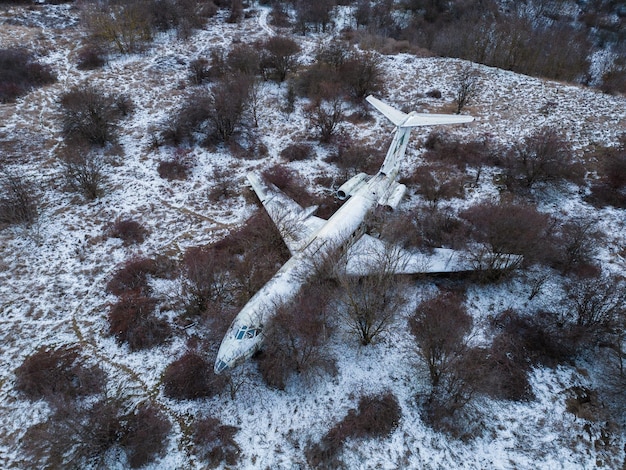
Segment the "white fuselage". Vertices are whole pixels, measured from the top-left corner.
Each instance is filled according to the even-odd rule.
[[[297,295],[303,285],[316,272],[312,268],[316,261],[323,260],[334,251],[343,246],[354,236],[359,234],[359,227],[366,216],[377,204],[378,200],[394,182],[395,174],[388,176],[382,173],[373,176],[315,233],[311,237],[302,250],[294,254],[268,282],[253,296],[236,317],[229,328],[220,346],[215,366],[215,372],[219,373],[235,366],[248,358],[258,350],[264,337],[263,330],[280,305],[290,301]]]

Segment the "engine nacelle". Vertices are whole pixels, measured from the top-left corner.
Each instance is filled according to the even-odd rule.
[[[359,173],[351,178],[341,186],[340,186],[336,192],[336,195],[338,199],[342,200],[346,199],[353,194],[366,182],[369,177],[366,173]]]
[[[390,209],[395,210],[399,204],[406,193],[407,189],[406,185],[398,183],[396,183],[391,191],[387,193],[380,198],[378,202],[380,205]]]

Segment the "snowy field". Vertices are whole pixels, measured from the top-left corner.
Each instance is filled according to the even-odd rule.
[[[421,298],[434,288],[429,280],[416,281],[408,294],[409,302],[390,331],[378,343],[362,348],[347,332],[336,334],[331,343],[339,374],[308,384],[293,380],[283,392],[265,386],[253,362],[242,369],[249,376],[233,400],[227,393],[215,398],[184,402],[163,397],[160,381],[165,366],[185,350],[186,337],[193,329],[178,332],[167,345],[132,353],[106,334],[108,308],[116,299],[104,291],[109,276],[130,256],[165,254],[176,258],[188,247],[217,241],[256,211],[253,201],[244,197],[245,173],[280,163],[279,150],[303,137],[318,146],[303,112],[300,98],[290,116],[280,110],[286,85],[264,82],[257,133],[270,152],[261,160],[238,159],[219,146],[214,152],[198,146],[190,150],[196,163],[188,180],[170,182],[158,176],[157,163],[171,156],[172,148],[151,146],[155,131],[184,99],[189,62],[236,41],[252,42],[274,33],[262,8],[253,9],[241,24],[228,24],[221,13],[186,40],[162,33],[145,53],[113,57],[101,70],[81,71],[75,67],[75,54],[83,39],[76,12],[66,5],[29,8],[4,6],[0,11],[0,47],[27,46],[58,75],[58,82],[35,90],[11,104],[0,104],[0,152],[10,166],[38,183],[43,210],[35,228],[11,227],[0,232],[0,468],[22,468],[18,442],[28,427],[46,418],[49,406],[24,400],[14,389],[14,369],[40,346],[79,342],[129,396],[158,402],[173,423],[167,454],[146,468],[205,468],[184,443],[183,427],[195,418],[210,414],[240,429],[235,438],[242,451],[237,468],[307,469],[303,448],[320,437],[358,403],[360,395],[392,390],[402,407],[402,422],[388,439],[348,442],[341,457],[349,469],[399,469],[478,468],[491,469],[618,468],[624,461],[625,431],[615,431],[610,448],[596,445],[600,430],[565,411],[565,391],[575,385],[589,385],[589,375],[574,367],[535,368],[530,377],[536,399],[524,403],[482,399],[478,404],[485,432],[464,443],[437,433],[422,423],[414,396],[428,388],[427,372],[419,366],[405,321]],[[476,116],[476,122],[449,130],[458,137],[485,136],[507,145],[549,123],[566,133],[576,152],[597,144],[615,144],[626,129],[626,99],[583,88],[478,65],[480,97],[463,112]],[[101,90],[131,95],[136,110],[121,123],[119,147],[111,157],[104,196],[88,203],[64,187],[63,169],[54,154],[62,142],[58,97],[71,86],[87,82]],[[418,58],[407,53],[382,57],[388,91],[381,98],[399,107],[425,112],[452,112],[455,72],[465,64],[460,59]],[[574,191],[547,193],[539,209],[565,217],[592,216],[608,238],[599,255],[606,272],[625,273],[626,219],[624,211],[592,208]],[[470,287],[467,303],[479,329],[488,317],[511,307],[523,307],[526,312],[559,308],[558,282],[528,301],[528,287],[517,278],[499,285]],[[150,232],[143,243],[128,247],[104,234],[107,224],[119,217],[134,217]],[[319,145],[316,159],[288,164],[308,179],[315,193],[314,178],[328,175],[340,183],[340,170],[323,160],[329,149]],[[343,124],[343,131],[364,142],[389,142],[390,125],[377,116],[375,123]],[[236,196],[216,203],[209,199],[215,169],[225,169]],[[459,205],[497,198],[497,190],[488,177]],[[429,130],[414,131],[403,170],[421,163],[419,145]],[[317,45],[331,36],[293,36],[303,47],[301,63],[309,63]],[[161,297],[176,297],[179,286],[173,281],[161,281],[153,287]],[[442,91],[442,100],[424,97],[432,88]]]

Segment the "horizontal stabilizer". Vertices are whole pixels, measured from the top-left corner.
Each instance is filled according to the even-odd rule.
[[[396,126],[401,126],[407,119],[408,115],[379,100],[371,95],[370,95],[365,99],[384,115]]]
[[[365,99],[384,115],[396,126],[406,128],[422,126],[427,126],[447,124],[456,124],[472,122],[474,120],[473,116],[442,114],[434,114],[416,113],[414,112],[407,114],[385,103],[370,95]]]

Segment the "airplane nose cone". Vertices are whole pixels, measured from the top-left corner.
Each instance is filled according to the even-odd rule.
[[[228,364],[225,362],[219,359],[218,359],[215,364],[214,369],[215,374],[219,374],[223,371],[228,368]]]

